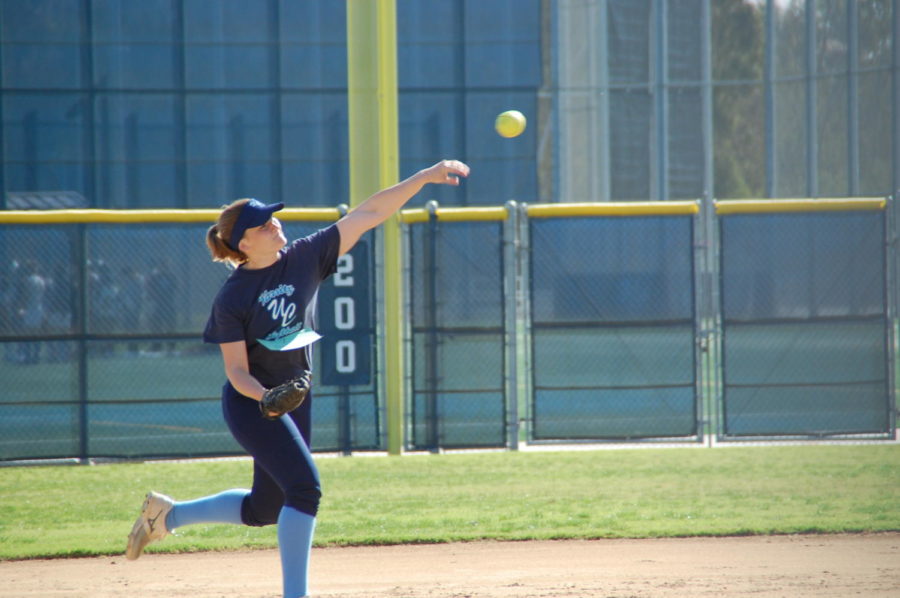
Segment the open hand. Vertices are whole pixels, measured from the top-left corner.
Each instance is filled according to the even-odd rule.
[[[463,162],[456,160],[442,160],[424,171],[428,182],[438,184],[445,184],[454,186],[458,186],[460,182],[458,177],[467,177],[469,173],[469,167]]]

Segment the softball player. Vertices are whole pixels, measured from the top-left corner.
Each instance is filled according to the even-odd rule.
[[[262,418],[258,403],[266,390],[300,375],[311,363],[311,348],[276,350],[267,347],[293,347],[289,340],[311,325],[318,285],[335,271],[337,259],[353,247],[362,234],[384,222],[428,183],[458,185],[460,177],[468,176],[469,167],[458,160],[444,160],[387,189],[379,191],[333,225],[288,244],[280,223],[273,215],[285,206],[281,203],[265,205],[255,200],[240,199],[225,207],[205,237],[214,261],[226,262],[235,268],[215,298],[203,341],[220,345],[227,380],[222,393],[223,416],[234,438],[254,458],[252,489],[233,489],[191,501],[177,502],[161,493],[149,492],[127,541],[126,558],[136,560],[147,544],[161,539],[178,527],[191,524],[217,522],[259,526],[276,524],[283,577],[283,593],[286,598],[306,597],[308,564],[321,489],[317,470],[310,453],[311,395],[294,411],[275,419]]]

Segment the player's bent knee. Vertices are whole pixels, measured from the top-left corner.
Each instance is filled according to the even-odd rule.
[[[260,527],[276,524],[282,503],[280,502],[261,505],[249,500],[245,500],[242,506],[241,515],[242,522],[247,526]]]
[[[255,514],[250,514],[246,516],[242,514],[242,521],[245,525],[253,527],[261,527],[277,524],[277,515],[274,517],[268,515],[262,516]]]
[[[315,487],[301,487],[294,489],[287,489],[285,492],[285,505],[312,516],[316,516],[321,496],[321,489],[316,485]]]

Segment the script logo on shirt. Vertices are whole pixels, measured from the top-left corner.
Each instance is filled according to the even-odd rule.
[[[295,286],[288,284],[283,284],[274,289],[265,291],[261,293],[258,300],[270,313],[273,320],[281,319],[281,327],[286,327],[291,325],[296,316],[297,308],[294,302],[286,303],[286,297],[292,296],[295,291]]]

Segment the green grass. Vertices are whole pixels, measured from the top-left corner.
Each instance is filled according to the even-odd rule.
[[[393,457],[319,458],[324,494],[316,531],[316,545],[442,542],[482,539],[540,539],[851,532],[900,530],[900,445],[732,447],[713,449],[649,449],[524,453],[487,453]],[[250,484],[250,461],[214,462],[124,464],[91,466],[0,468],[0,559],[121,553],[146,489],[156,489],[183,500]],[[183,527],[179,534],[151,547],[150,551],[194,551],[276,546],[275,528],[216,525]]]

